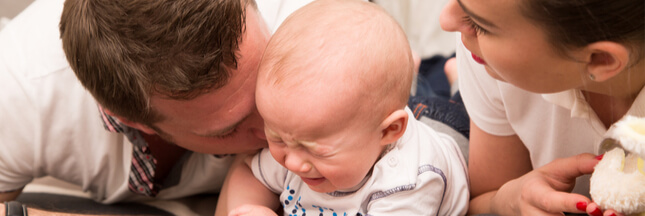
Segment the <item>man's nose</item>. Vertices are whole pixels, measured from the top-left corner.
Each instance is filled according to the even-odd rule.
[[[248,119],[250,127],[249,126],[251,133],[252,133],[257,137],[263,140],[266,140],[266,137],[264,129],[264,122],[256,108],[253,113],[250,115]]]

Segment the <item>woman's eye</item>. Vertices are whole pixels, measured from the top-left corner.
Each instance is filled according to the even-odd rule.
[[[470,16],[464,16],[463,19],[463,21],[467,23],[470,27],[470,28],[474,29],[477,34],[478,35],[482,35],[487,33],[489,32],[485,29],[481,27],[481,26],[474,22]]]

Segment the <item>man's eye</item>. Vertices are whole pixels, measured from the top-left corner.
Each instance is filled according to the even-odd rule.
[[[235,128],[231,130],[225,134],[216,136],[216,138],[221,139],[225,139],[229,138],[233,136],[237,133],[237,128]]]

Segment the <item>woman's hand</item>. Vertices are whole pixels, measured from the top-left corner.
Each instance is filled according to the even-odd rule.
[[[562,212],[577,213],[587,213],[587,210],[596,211],[592,208],[595,204],[590,206],[591,201],[586,197],[579,194],[569,193],[575,185],[575,179],[585,174],[589,174],[593,172],[593,168],[599,161],[593,154],[581,154],[568,158],[558,159],[544,166],[534,170],[516,179],[510,181],[503,185],[493,196],[491,200],[491,210],[495,213],[503,215],[562,215]]]
[[[589,204],[586,209],[587,214],[593,216],[622,216],[624,215],[614,210],[607,210],[603,212],[597,204],[592,202],[592,203]]]

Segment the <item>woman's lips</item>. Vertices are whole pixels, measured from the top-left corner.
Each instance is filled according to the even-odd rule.
[[[471,53],[472,58],[478,63],[484,65],[486,65],[486,62],[480,57],[476,55]]]
[[[301,177],[302,181],[311,186],[315,186],[320,184],[324,182],[325,180],[326,179],[322,177],[320,178],[307,178]]]

